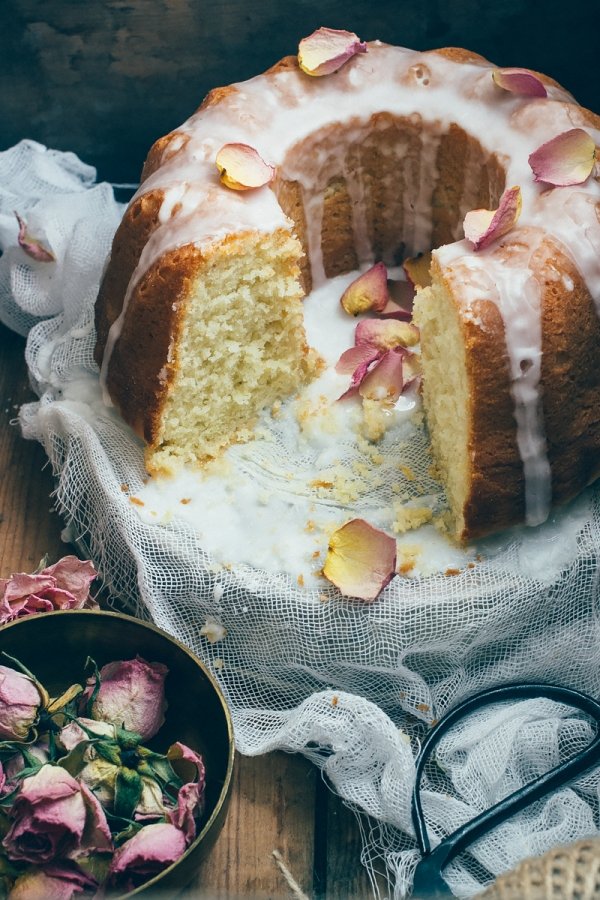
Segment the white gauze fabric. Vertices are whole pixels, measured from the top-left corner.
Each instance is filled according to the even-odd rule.
[[[550,681],[600,696],[600,631],[598,577],[600,510],[597,491],[591,491],[540,529],[516,531],[488,545],[483,559],[455,576],[396,578],[372,605],[342,599],[333,588],[301,589],[292,576],[240,564],[222,567],[204,551],[192,526],[176,517],[159,525],[140,519],[128,496],[144,487],[143,447],[113,409],[100,405],[92,307],[112,236],[122,213],[108,184],[95,185],[95,172],[71,154],[51,151],[34,142],[25,141],[0,155],[0,318],[12,329],[28,336],[26,359],[39,400],[20,409],[23,436],[42,442],[56,475],[56,503],[66,524],[65,535],[94,560],[106,585],[133,613],[150,619],[193,649],[213,671],[232,707],[238,750],[251,755],[279,749],[303,753],[320,767],[337,792],[357,811],[364,826],[364,865],[387,874],[390,896],[405,897],[419,856],[409,815],[418,745],[428,727],[461,700],[482,689],[518,681]],[[542,698],[485,710],[455,727],[436,752],[436,767],[423,780],[424,807],[434,843],[476,814],[587,743],[594,732],[585,717]],[[483,838],[445,873],[456,896],[468,897],[524,857],[597,831],[600,778],[593,772]],[[55,263],[35,262],[18,245],[15,209],[55,256]],[[423,475],[429,466],[420,436],[406,450],[410,465]],[[203,633],[213,631],[223,626],[223,638],[212,643]]]

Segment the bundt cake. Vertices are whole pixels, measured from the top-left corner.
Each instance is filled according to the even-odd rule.
[[[375,42],[365,45],[333,73],[313,78],[292,56],[250,81],[213,90],[189,121],[154,145],[143,168],[142,183],[117,231],[96,306],[97,356],[104,388],[127,422],[146,440],[149,471],[168,471],[182,462],[214,458],[229,442],[246,439],[261,409],[295,391],[312,368],[302,326],[301,296],[324,279],[383,260],[389,266],[434,247],[430,285],[417,293],[414,318],[421,331],[424,403],[435,461],[448,493],[450,534],[463,542],[520,522],[535,524],[545,520],[552,504],[569,500],[600,474],[600,186],[595,172],[578,184],[555,186],[535,177],[529,158],[536,150],[567,131],[581,128],[598,144],[600,121],[550,78],[532,73],[535,91],[504,90],[489,61],[459,48],[416,52]],[[520,186],[523,211],[512,229],[478,249],[462,236],[464,215],[475,209],[495,210],[508,186]],[[252,148],[274,173],[269,183],[241,193],[222,184],[216,162],[220,149],[231,144]]]

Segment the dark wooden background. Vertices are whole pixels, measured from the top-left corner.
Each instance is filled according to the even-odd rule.
[[[0,150],[27,136],[54,148],[72,150],[99,169],[99,178],[115,181],[137,181],[145,154],[153,140],[175,127],[191,113],[211,87],[253,76],[287,53],[295,53],[299,39],[321,25],[356,31],[364,39],[376,39],[422,50],[456,44],[481,53],[500,65],[519,65],[544,71],[563,83],[585,105],[600,112],[600,81],[598,77],[600,3],[596,0],[408,0],[212,0],[45,0],[0,0]]]

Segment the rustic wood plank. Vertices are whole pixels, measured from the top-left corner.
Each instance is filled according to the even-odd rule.
[[[197,878],[183,896],[209,900],[247,898],[287,898],[294,896],[273,856],[273,850],[278,850],[284,863],[306,896],[312,896],[315,780],[318,776],[315,767],[302,757],[278,752],[257,758],[239,757],[232,800],[226,825],[209,857],[202,865]]]
[[[366,869],[361,862],[362,844],[361,829],[355,814],[329,786],[325,780],[321,779],[317,789],[315,832],[315,900],[363,900],[374,895],[374,889]],[[388,896],[389,891],[383,876],[376,875],[375,880],[382,898]],[[363,826],[367,827],[368,819],[364,817]]]
[[[54,487],[51,469],[42,446],[38,442],[24,440],[18,426],[13,424],[19,405],[36,398],[28,386],[23,356],[25,341],[0,325],[0,577],[16,571],[33,571],[43,556],[47,554],[51,562],[73,550],[63,543],[60,537],[62,524],[53,507],[50,495]]]

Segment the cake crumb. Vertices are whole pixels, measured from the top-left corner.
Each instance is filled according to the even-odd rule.
[[[133,504],[141,507],[145,506],[145,503],[139,498],[135,496],[130,496],[129,501]]]
[[[190,503],[191,502],[191,498],[182,498],[180,501],[181,504],[186,505]]]
[[[305,580],[303,574],[299,574],[297,577],[297,582],[300,587],[304,587],[305,585]]]
[[[408,506],[400,504],[395,504],[393,508],[395,517],[391,527],[394,532],[399,534],[416,529],[431,521],[433,517],[433,511],[428,507],[424,507]]]
[[[120,488],[121,491],[125,493],[129,491],[129,487],[128,483],[121,483]]]

